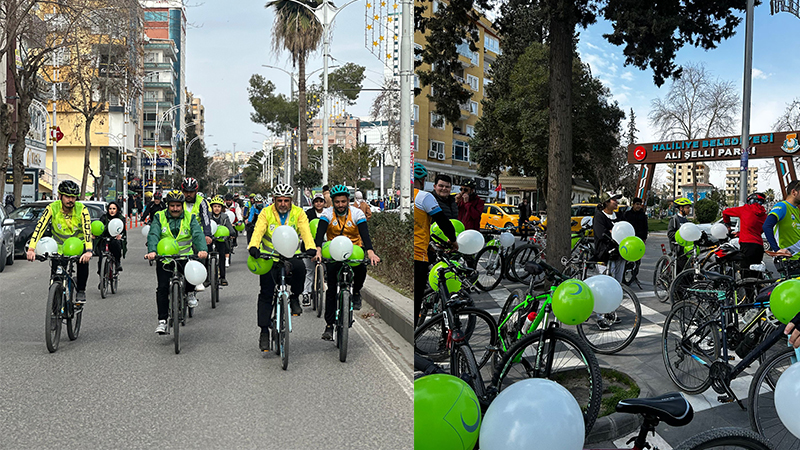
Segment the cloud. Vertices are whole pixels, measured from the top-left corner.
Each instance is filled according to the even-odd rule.
[[[585,42],[585,45],[590,48],[594,50],[601,50],[600,47],[597,46],[589,42]]]
[[[773,73],[767,74],[765,73],[761,70],[754,67],[752,70],[752,78],[755,79],[766,79],[774,74],[771,74]]]
[[[622,80],[629,81],[633,81],[634,77],[634,76],[633,72],[629,71],[625,71],[620,77]]]

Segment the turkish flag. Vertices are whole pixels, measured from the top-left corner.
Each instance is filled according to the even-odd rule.
[[[498,185],[495,189],[496,192],[500,192],[503,189],[502,184],[498,184]]]

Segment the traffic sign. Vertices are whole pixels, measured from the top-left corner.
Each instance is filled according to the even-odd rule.
[[[64,136],[65,135],[61,132],[60,127],[56,126],[57,127],[51,127],[51,138],[55,139],[56,142],[60,142],[60,141]]]

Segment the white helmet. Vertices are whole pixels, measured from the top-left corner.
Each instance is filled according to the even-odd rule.
[[[581,221],[581,225],[583,228],[587,228],[593,226],[593,217],[588,216],[584,216]]]
[[[273,190],[273,198],[282,197],[292,197],[294,192],[293,188],[287,184],[277,184]]]

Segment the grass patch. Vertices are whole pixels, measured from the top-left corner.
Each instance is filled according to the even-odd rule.
[[[411,298],[413,297],[413,290],[406,289],[402,286],[393,283],[386,278],[379,275],[368,272],[368,275],[385,285],[389,286],[394,290],[406,297]]]
[[[625,399],[638,397],[640,393],[640,389],[636,383],[627,375],[612,369],[601,368],[601,373],[603,380],[604,389],[602,397],[602,402],[599,415],[598,417],[602,417],[613,413],[618,402]]]
[[[648,228],[649,232],[660,231],[666,231],[668,225],[669,219],[648,219]]]
[[[368,222],[369,232],[375,252],[381,259],[381,263],[374,267],[369,268],[369,275],[399,292],[410,297],[413,290],[413,248],[414,244],[413,229],[414,224],[412,215],[407,215],[406,220],[402,220],[400,214],[387,212],[374,213]]]

